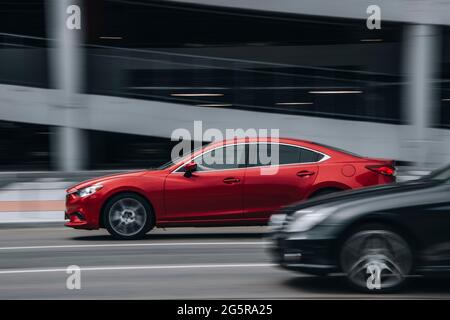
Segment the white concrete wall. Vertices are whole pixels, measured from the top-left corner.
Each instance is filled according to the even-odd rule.
[[[429,24],[450,25],[450,1],[446,0],[379,0],[375,1],[371,0],[165,0],[169,2],[173,1],[216,6],[269,11],[298,14],[361,19],[367,19],[367,15],[366,10],[369,5],[378,5],[381,9],[383,20],[408,22],[409,23]]]
[[[233,110],[229,109],[196,107],[171,103],[94,95],[79,95],[83,104],[76,114],[76,118],[69,121],[77,128],[164,137],[170,137],[173,131],[178,128],[193,130],[193,121],[203,120],[204,128],[216,128],[223,130],[230,128],[260,128],[264,129],[279,128],[282,136],[311,140],[339,147],[368,156],[390,158],[407,161],[411,161],[401,148],[403,126],[397,125],[303,116]],[[5,120],[51,125],[65,125],[65,121],[59,112],[60,108],[54,107],[58,102],[59,97],[55,90],[5,85],[0,85],[0,119]],[[433,129],[434,142],[440,151],[434,158],[439,163],[450,162],[450,130]]]

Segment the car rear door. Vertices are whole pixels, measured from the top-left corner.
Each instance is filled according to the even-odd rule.
[[[278,163],[262,161],[260,155],[266,152],[269,154],[272,146],[262,143],[258,143],[256,163],[252,163],[252,159],[256,158],[252,154],[255,147],[249,144],[249,152],[248,166],[245,171],[244,194],[244,214],[246,218],[251,218],[268,219],[273,212],[283,206],[303,199],[314,182],[318,174],[319,167],[317,163],[323,155],[319,153],[293,145],[281,144],[278,145]],[[268,171],[268,165],[272,168]]]

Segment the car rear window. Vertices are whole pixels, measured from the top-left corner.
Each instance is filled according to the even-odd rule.
[[[283,165],[284,164],[307,163],[312,163],[320,161],[324,156],[324,155],[314,151],[297,146],[279,144],[278,149],[279,155],[277,164]],[[270,157],[272,149],[269,145],[262,143],[258,144],[257,161],[256,165],[260,166],[263,165],[269,165],[260,159],[259,160],[260,151],[259,149],[261,145],[264,146],[263,153]],[[250,161],[250,166],[255,164]],[[275,163],[271,163],[272,165]]]
[[[313,144],[330,149],[334,151],[335,151],[348,154],[357,157],[362,158],[364,157],[360,155],[349,151],[332,146],[327,145],[319,143],[313,142],[312,142]]]

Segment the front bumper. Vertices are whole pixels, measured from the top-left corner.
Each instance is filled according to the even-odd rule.
[[[89,229],[89,224],[79,212],[74,212],[70,214],[69,215],[66,211],[65,214],[65,220],[69,220],[69,221],[65,223],[65,226],[77,229]]]
[[[98,196],[94,194],[94,195],[83,198],[79,197],[72,193],[66,194],[66,203],[65,220],[70,220],[65,223],[65,226],[77,229],[86,229],[88,230],[99,229],[100,225],[99,220],[99,215],[100,209]]]
[[[280,232],[272,236],[272,243],[270,249],[271,254],[275,262],[286,269],[313,274],[325,274],[339,271],[338,270],[335,254],[333,248],[334,241],[331,239],[290,239],[289,234]]]

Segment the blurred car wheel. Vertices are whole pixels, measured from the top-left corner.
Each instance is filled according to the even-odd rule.
[[[111,198],[106,204],[104,212],[104,224],[110,234],[116,238],[121,239],[137,239],[141,238],[154,227],[154,220],[151,207],[147,201],[142,197],[133,193],[122,193]]]
[[[394,231],[384,226],[373,225],[363,227],[353,233],[344,243],[341,249],[340,256],[341,267],[351,285],[362,291],[374,293],[380,293],[397,290],[403,285],[412,268],[412,251],[407,241]]]

